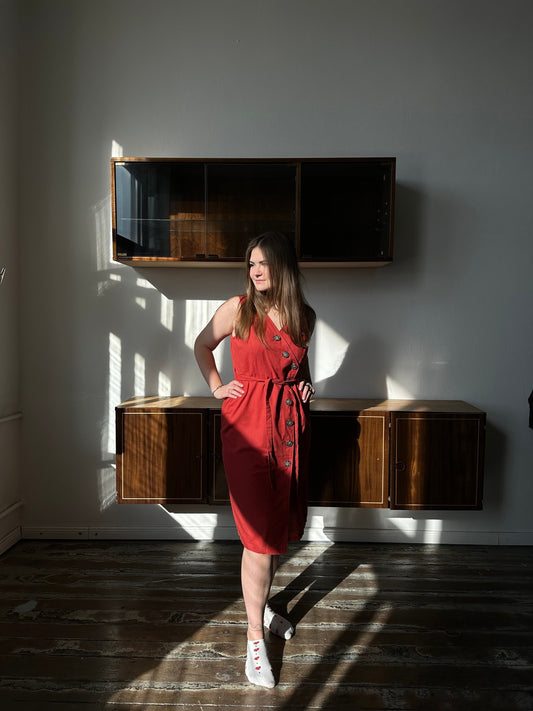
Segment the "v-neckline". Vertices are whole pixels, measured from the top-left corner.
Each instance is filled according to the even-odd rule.
[[[280,333],[284,332],[283,331],[283,327],[279,328],[271,316],[267,313],[267,317],[270,321],[276,330]]]

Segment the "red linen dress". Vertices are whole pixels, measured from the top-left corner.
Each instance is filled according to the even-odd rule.
[[[307,349],[294,344],[285,329],[279,330],[268,317],[265,334],[266,347],[258,338],[253,327],[247,341],[231,336],[231,350],[235,379],[243,383],[245,392],[239,399],[225,398],[222,407],[221,435],[223,459],[233,513],[239,535],[244,547],[254,552],[272,555],[286,553],[288,541],[301,540],[307,516],[307,472],[310,438],[309,404],[303,403],[297,382],[309,378]]]

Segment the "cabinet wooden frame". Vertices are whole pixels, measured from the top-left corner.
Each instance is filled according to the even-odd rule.
[[[307,267],[380,267],[390,263],[393,257],[394,207],[396,158],[246,158],[234,159],[120,157],[111,159],[113,250],[114,260],[131,266],[232,267],[242,265],[245,247],[250,238],[269,230],[282,231],[294,240],[300,265]],[[165,178],[147,175],[151,167],[164,172]],[[150,182],[151,188],[144,186],[143,179]],[[126,177],[131,172],[131,186]]]
[[[119,408],[116,412],[117,449],[116,453],[117,503],[176,503],[199,504],[205,502],[207,494],[207,454],[206,427],[207,413],[201,409],[177,409],[160,407],[146,408]]]
[[[388,468],[389,429],[388,424],[388,413],[376,411],[371,413],[359,412],[328,412],[314,411],[311,416],[311,448],[309,474],[309,504],[317,506],[349,506],[365,508],[388,508],[389,483]]]
[[[485,413],[411,413],[391,413],[391,508],[413,510],[482,509],[485,423]]]
[[[454,509],[477,510],[482,508],[485,420],[486,413],[462,401],[370,400],[323,398],[311,402],[312,447],[309,474],[309,504],[319,506],[404,509],[409,510]],[[166,398],[132,398],[117,408],[117,499],[119,503],[165,503],[226,505],[230,500],[223,466],[220,436],[221,402],[211,398],[176,397]]]

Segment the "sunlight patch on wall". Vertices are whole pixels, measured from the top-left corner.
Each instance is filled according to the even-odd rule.
[[[171,382],[168,376],[162,372],[159,372],[158,379],[158,397],[169,397],[171,394]]]
[[[439,519],[418,520],[411,518],[396,518],[390,517],[389,523],[399,529],[405,537],[418,543],[437,544],[441,542],[442,535],[443,521]]]
[[[110,465],[110,466],[100,468],[97,472],[97,479],[100,510],[101,512],[113,505],[116,500],[116,468]]]
[[[443,521],[440,519],[434,519],[430,520],[423,521],[423,533],[424,543],[428,544],[433,543],[437,544],[441,542],[443,525]]]
[[[141,308],[145,310],[146,310],[146,306],[147,302],[146,303],[146,298],[142,297],[136,297],[135,299],[135,303]]]
[[[112,281],[121,281],[120,275],[110,270],[115,269],[120,269],[119,265],[113,262],[112,257],[111,211],[110,202],[110,195],[98,202],[93,207],[93,212],[95,227],[95,250],[96,270],[99,276],[96,285],[98,296],[102,296],[112,285]]]
[[[311,343],[310,361],[313,363],[313,382],[316,384],[333,376],[340,368],[344,360],[350,343],[345,339],[330,326],[318,318]]]
[[[93,211],[95,223],[96,247],[96,267],[98,271],[108,270],[112,262],[111,233],[111,219],[110,196],[107,197],[97,202],[93,207]]]
[[[185,344],[192,350],[194,346],[194,341],[201,330],[205,327],[216,311],[224,302],[219,300],[186,300],[185,307]]]
[[[148,280],[141,278],[137,278],[136,283],[137,287],[152,290],[156,290],[155,286],[152,285]]]
[[[386,380],[387,398],[390,399],[411,400],[414,399],[413,394],[404,387],[394,380],[391,376],[387,375]]]
[[[192,351],[196,337],[207,324],[215,312],[224,302],[220,300],[187,300],[185,304],[185,343]],[[225,339],[214,352],[215,362],[219,370],[222,370],[225,354],[226,344],[229,339]]]
[[[122,402],[122,348],[121,339],[113,333],[109,333],[108,377],[109,381],[108,396],[108,437],[107,452],[115,452],[115,407]]]
[[[135,352],[134,361],[134,395],[137,397],[146,395],[146,389],[145,385],[146,381],[146,363],[145,358],[141,355]]]
[[[123,146],[119,143],[113,139],[111,145],[111,157],[123,157],[124,153]]]
[[[173,328],[174,316],[174,302],[166,297],[164,294],[161,294],[161,302],[160,321],[163,327],[172,332]]]
[[[326,532],[324,526],[324,516],[320,514],[308,514],[307,520],[302,540],[329,542],[331,541]]]
[[[203,513],[187,514],[182,512],[178,513],[171,512],[162,505],[160,505],[167,515],[194,540],[214,540],[215,531],[218,525],[218,514],[214,513]]]

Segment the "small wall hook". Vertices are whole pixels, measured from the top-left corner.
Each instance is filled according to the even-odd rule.
[[[6,268],[4,267],[3,266],[0,270],[0,284],[2,283],[6,272]]]

